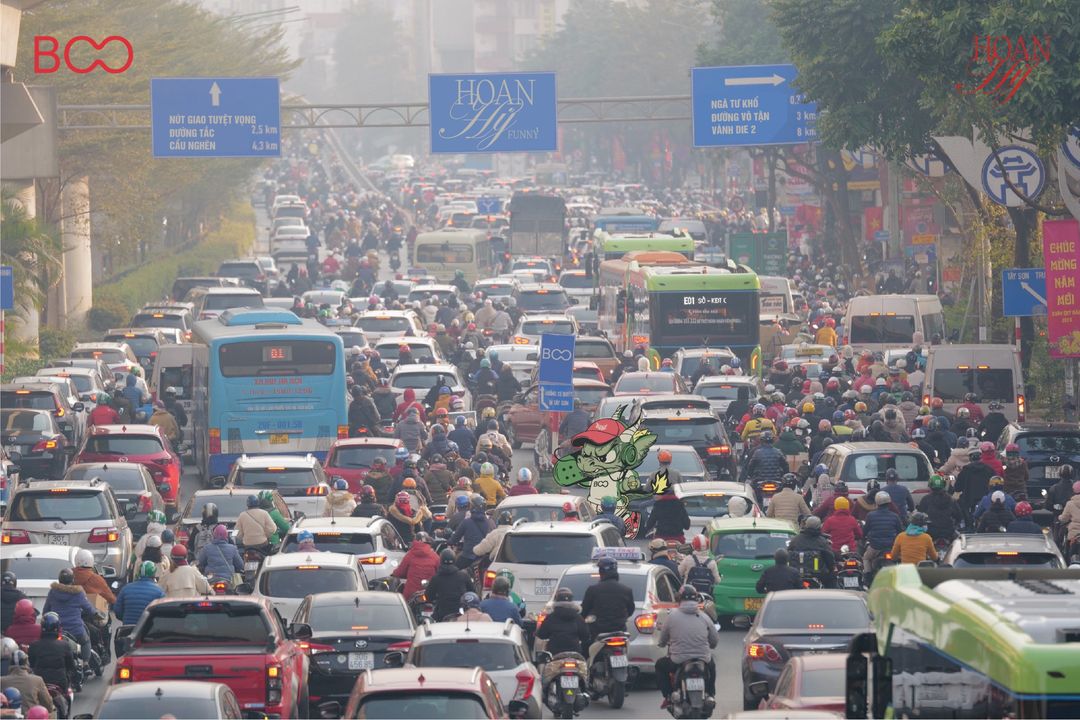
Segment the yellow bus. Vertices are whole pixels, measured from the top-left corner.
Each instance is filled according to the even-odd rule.
[[[413,268],[421,268],[441,281],[448,282],[452,281],[457,271],[462,271],[467,282],[472,284],[481,279],[489,278],[496,274],[492,248],[488,235],[485,231],[466,228],[447,228],[418,235],[413,248],[412,261]]]

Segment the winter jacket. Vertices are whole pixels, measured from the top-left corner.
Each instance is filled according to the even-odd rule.
[[[91,568],[77,567],[73,572],[75,584],[83,587],[84,591],[88,594],[96,594],[104,597],[110,605],[115,602],[115,596],[105,579]]]
[[[761,594],[790,589],[802,589],[802,582],[800,573],[788,565],[772,565],[761,574],[756,584],[756,591]]]
[[[162,579],[160,587],[168,598],[185,598],[196,597],[209,594],[211,590],[207,579],[199,572],[197,568],[190,565],[181,565],[175,568]]]
[[[606,578],[586,588],[581,605],[581,613],[584,618],[593,615],[597,618],[593,624],[593,630],[596,634],[611,632],[625,632],[627,619],[635,612],[635,604],[633,594],[630,588],[619,582],[617,578]]]
[[[987,511],[991,509],[992,503],[991,497],[992,491],[982,497],[974,510],[973,516],[977,522]],[[1011,512],[1014,510],[1017,500],[1008,494],[1005,494],[1004,503],[1005,508]]]
[[[56,612],[59,616],[62,628],[73,636],[78,637],[86,637],[87,633],[83,619],[83,613],[96,614],[96,610],[90,603],[82,587],[78,585],[71,585],[53,582],[47,595],[41,613]]]
[[[122,397],[130,402],[132,407],[136,409],[143,405],[143,393],[137,386],[136,377],[132,374],[128,374],[125,380],[125,386],[119,393]]]
[[[387,511],[383,506],[377,503],[358,503],[350,515],[352,517],[364,517],[385,516]]]
[[[452,488],[455,478],[453,474],[445,464],[441,463],[435,463],[430,465],[423,479],[427,486],[431,501],[435,503],[439,503],[444,502],[448,492]]]
[[[539,491],[530,483],[515,483],[510,489],[507,494],[512,497],[515,496],[530,494],[538,494]]]
[[[1080,535],[1080,495],[1074,495],[1065,505],[1059,518],[1062,523],[1067,525],[1067,533],[1069,541],[1071,541]]]
[[[868,544],[876,550],[884,552],[890,550],[897,535],[904,531],[904,527],[898,515],[887,508],[880,508],[868,513],[864,525],[864,531]]]
[[[906,531],[896,537],[892,546],[892,553],[895,560],[901,563],[909,563],[914,564],[926,560],[936,561],[938,557],[933,538],[918,526],[910,525]]]
[[[1029,519],[1021,518],[1017,518],[1007,525],[1006,532],[1013,534],[1042,534],[1043,530],[1038,524]]]
[[[688,583],[687,576],[691,569],[699,564],[709,569],[713,577],[713,584],[719,584],[721,580],[715,560],[711,556],[708,552],[702,552],[696,551],[684,557],[678,566],[678,575],[682,580],[683,583]]]
[[[1004,467],[1001,461],[994,451],[994,450],[983,451],[980,457],[980,462],[988,466],[992,470],[994,475],[1004,476]]]
[[[1014,495],[1022,493],[1026,494],[1029,471],[1026,461],[1021,458],[1014,460],[1007,459],[1004,465],[1004,473],[1003,477],[1005,481],[1004,490],[1008,495]]]
[[[20,666],[10,667],[8,674],[0,677],[0,689],[15,688],[22,694],[22,706],[24,710],[37,705],[44,707],[49,712],[51,718],[55,713],[55,708],[50,694],[43,678],[27,669]]]
[[[625,523],[616,513],[601,512],[595,516],[594,520],[605,520],[613,525],[618,531],[621,536],[625,535],[626,529]]]
[[[329,493],[324,507],[323,516],[328,517],[332,516],[337,517],[349,517],[356,506],[356,503],[351,493],[347,490],[334,490]]]
[[[995,472],[981,461],[971,462],[961,470],[956,480],[955,491],[960,493],[959,503],[963,511],[970,513],[989,489],[989,481]]]
[[[202,546],[197,555],[196,566],[209,578],[217,577],[231,579],[234,573],[242,573],[244,568],[243,560],[236,546],[225,540],[217,540]]]
[[[473,549],[495,528],[494,524],[483,511],[473,510],[461,523],[454,532],[450,539],[449,544],[454,545],[460,542],[462,546],[462,552],[465,557],[470,558],[478,557]]]
[[[876,508],[873,498],[869,498],[864,494],[855,497],[852,502],[851,507],[852,514],[857,520],[864,521],[870,512],[873,512]]]
[[[470,429],[463,425],[459,425],[448,434],[448,439],[457,444],[459,454],[466,459],[471,458],[475,450],[476,437]]]
[[[45,683],[57,685],[62,688],[71,688],[76,671],[74,653],[69,642],[51,635],[43,638],[31,644],[28,650],[29,661],[34,674],[40,676]]]
[[[164,407],[155,409],[147,424],[158,426],[174,445],[179,443],[182,436],[178,425],[175,418]]]
[[[418,417],[414,414],[410,414],[403,420],[397,423],[394,433],[394,436],[401,440],[404,445],[411,453],[420,452],[424,444],[427,440],[427,432],[425,427]]]
[[[13,621],[3,634],[15,640],[21,646],[28,646],[41,638],[41,628],[37,621],[35,609],[31,607],[25,611],[15,611]]]
[[[820,529],[810,528],[804,528],[788,542],[788,549],[794,564],[798,553],[817,553],[820,557],[820,563],[819,568],[821,573],[831,575],[836,564],[835,556],[829,543],[824,537]]]
[[[239,515],[235,524],[235,539],[237,544],[241,546],[259,546],[268,544],[271,538],[276,532],[277,528],[269,514],[260,508],[249,508]]]
[[[992,504],[988,510],[980,516],[976,528],[977,532],[990,533],[1002,532],[1002,528],[1007,528],[1008,525],[1015,520],[1015,517],[1009,509],[1003,505],[994,505]]]
[[[413,510],[411,515],[407,514],[395,504],[388,508],[387,518],[395,528],[404,542],[411,543],[414,537],[417,527],[421,525],[426,517],[430,516],[425,507],[421,507],[419,511]]]
[[[668,655],[672,662],[679,664],[692,659],[699,659],[707,661],[712,660],[712,649],[716,648],[719,642],[719,636],[713,621],[704,613],[699,611],[697,601],[683,601],[675,612],[670,613],[660,632],[659,645],[668,648]]]
[[[115,424],[121,424],[122,418],[116,410],[108,405],[100,404],[94,407],[89,414],[88,419],[88,425],[93,426]]]
[[[426,421],[426,414],[422,404],[417,401],[415,390],[411,388],[406,388],[403,394],[403,401],[397,405],[393,416],[396,423],[400,423],[406,416],[407,410],[412,407],[417,408],[420,421]]]
[[[905,515],[914,509],[914,500],[908,488],[898,483],[886,483],[882,489],[889,495],[893,502]]]
[[[499,525],[492,530],[478,543],[473,547],[473,551],[476,557],[481,557],[489,555],[495,551],[502,539],[507,533],[511,529],[511,525]]]
[[[394,483],[394,479],[389,472],[383,471],[370,470],[363,479],[363,483],[371,486],[375,491],[377,500],[381,503],[386,504],[392,501],[391,489]]]
[[[422,589],[424,580],[430,581],[435,574],[439,567],[439,556],[426,542],[413,542],[409,550],[403,557],[397,568],[392,573],[393,577],[406,580],[401,592],[407,601],[414,593]]]
[[[554,656],[560,653],[572,652],[584,655],[587,651],[591,641],[590,630],[575,602],[555,602],[550,613],[536,630],[535,637],[547,641],[546,650]]]
[[[438,622],[448,615],[455,614],[459,611],[461,595],[474,591],[474,585],[469,575],[464,571],[459,569],[454,565],[440,565],[434,576],[430,579],[426,589],[427,598],[434,606],[434,617]]]
[[[18,601],[27,597],[23,592],[15,588],[4,586],[0,592],[0,629],[6,633],[8,626],[12,623],[14,610],[15,605]]]
[[[480,475],[474,482],[474,486],[478,492],[484,496],[488,507],[494,507],[503,499],[508,495],[502,486],[493,476],[485,475]]]
[[[1062,511],[1073,495],[1072,488],[1072,481],[1065,479],[1059,479],[1048,491],[1045,499],[1044,506],[1049,509],[1053,509],[1057,506],[1061,506]]]
[[[137,623],[148,605],[154,600],[164,597],[164,591],[153,580],[144,578],[127,584],[122,588],[117,596],[117,600],[113,607],[114,612],[124,625],[132,625]]]
[[[787,459],[784,453],[774,447],[763,445],[753,452],[747,467],[747,477],[755,481],[768,481],[779,482],[789,470]]]
[[[767,511],[767,517],[786,520],[798,527],[800,518],[810,515],[811,512],[803,497],[790,488],[784,488],[771,498]]]
[[[902,401],[899,406],[899,409],[903,417],[906,426],[910,428],[918,416],[919,406],[912,401]]]
[[[997,441],[1004,429],[1008,426],[1009,422],[1001,412],[990,412],[979,425],[978,434],[981,440],[988,441],[996,444]]]
[[[963,520],[963,515],[955,501],[943,491],[931,491],[920,500],[917,509],[928,516],[928,532],[936,540],[950,540],[955,536],[957,528]]]
[[[507,597],[497,596],[492,594],[480,604],[480,610],[491,618],[492,621],[501,623],[507,620],[512,620],[520,626],[523,626],[523,621],[518,607]]]
[[[969,463],[968,454],[971,450],[965,447],[952,449],[948,457],[939,469],[940,475],[956,475]]]
[[[682,537],[685,531],[690,528],[691,522],[688,514],[682,501],[675,496],[672,491],[657,498],[642,531],[642,536],[647,535],[650,530],[655,529],[657,537]]]
[[[833,512],[825,521],[822,527],[823,532],[829,535],[832,549],[836,552],[840,552],[841,548],[846,544],[853,551],[863,534],[860,523],[853,517],[848,509],[841,509]]]

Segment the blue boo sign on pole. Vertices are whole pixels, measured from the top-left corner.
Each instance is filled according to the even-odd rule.
[[[9,310],[14,308],[13,266],[0,266],[0,310]]]
[[[1046,286],[1046,277],[1044,268],[1015,268],[1002,270],[1002,295],[1003,315],[1016,317],[1047,315]]]
[[[692,69],[692,119],[694,147],[711,147],[753,146],[806,143],[816,140],[816,103],[803,103],[801,94],[791,86],[797,72],[794,65],[765,65],[761,66],[734,66],[699,68]]]
[[[478,153],[557,151],[556,87],[554,71],[525,73],[461,74],[429,74],[429,105],[431,153]]]
[[[151,80],[151,116],[153,157],[281,157],[279,81],[277,77],[256,78],[155,78]]]
[[[540,341],[540,355],[538,371],[539,389],[539,405],[541,410],[547,411],[568,412],[573,410],[573,369],[575,350],[575,335],[542,334]]]

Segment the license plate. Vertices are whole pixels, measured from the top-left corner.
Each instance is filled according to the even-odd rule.
[[[628,663],[628,658],[624,655],[621,654],[617,655],[611,655],[609,659],[610,666],[614,668],[618,668],[627,667]]]
[[[289,435],[284,433],[278,434],[270,434],[269,439],[269,444],[288,444],[289,440]]]
[[[535,581],[534,590],[535,594],[544,597],[550,596],[554,590],[556,579],[542,579]]]
[[[846,576],[841,578],[842,582],[842,586],[846,588],[858,588],[860,584],[858,577],[852,576]]]
[[[54,545],[60,545],[65,546],[69,545],[69,537],[65,535],[49,534],[49,544]]]
[[[1060,476],[1060,472],[1061,466],[1052,466],[1048,465],[1044,467],[1044,477],[1047,479],[1058,479]]]
[[[744,610],[752,610],[756,611],[761,609],[763,602],[763,598],[744,598]]]
[[[370,652],[350,652],[348,655],[348,668],[351,670],[365,670],[374,669],[374,654]]]
[[[577,689],[579,686],[579,679],[577,675],[564,675],[560,676],[560,687],[566,689]]]
[[[256,561],[249,561],[244,563],[244,570],[257,570],[260,564]]]
[[[685,681],[687,691],[699,691],[703,692],[705,688],[705,683],[703,678],[687,678]]]

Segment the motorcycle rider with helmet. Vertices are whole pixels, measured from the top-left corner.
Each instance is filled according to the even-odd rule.
[[[47,612],[42,617],[42,634],[40,639],[30,645],[27,653],[30,666],[34,674],[41,677],[45,683],[54,685],[66,691],[75,685],[77,669],[73,650],[70,643],[62,637],[62,627],[59,616],[54,612]]]
[[[25,705],[44,707],[50,715],[56,711],[52,698],[46,685],[44,679],[30,670],[29,657],[27,653],[21,650],[15,650],[12,655],[8,671],[3,677],[2,683],[5,691],[10,687],[18,690]]]
[[[594,641],[589,648],[588,658],[589,666],[604,643],[595,641],[600,634],[618,632],[626,632],[626,622],[636,609],[632,589],[619,581],[618,564],[615,559],[608,557],[601,557],[597,563],[599,581],[586,589],[581,606],[581,612],[584,617],[594,616],[595,620],[590,627]]]
[[[873,565],[878,556],[891,550],[896,537],[905,529],[897,513],[891,511],[892,499],[886,491],[882,490],[875,495],[876,509],[867,514],[864,524],[864,534],[867,544],[863,559],[865,575],[870,575],[873,571]]]
[[[478,557],[482,558],[491,555],[490,560],[494,560],[493,554],[498,546],[500,541],[512,527],[514,520],[512,513],[508,510],[504,510],[499,513],[496,522],[496,527],[489,532],[482,540],[473,547],[473,553]]]
[[[946,481],[939,475],[932,475],[929,481],[930,492],[922,497],[917,506],[917,511],[924,513],[928,519],[928,532],[936,544],[943,545],[951,541],[956,535],[957,529],[963,522],[963,514],[955,500],[946,491]]]
[[[609,496],[604,496],[600,501],[601,511],[594,518],[594,520],[605,520],[614,526],[619,533],[620,536],[624,536],[626,532],[625,522],[616,514],[617,503],[616,498]]]
[[[797,526],[801,518],[811,515],[811,511],[802,496],[796,492],[798,480],[796,475],[790,472],[783,475],[781,481],[782,487],[781,491],[774,495],[771,499],[766,513],[767,517],[786,520]]]
[[[786,456],[774,446],[774,434],[770,431],[765,431],[760,434],[760,444],[753,452],[747,464],[745,476],[754,486],[759,506],[763,505],[763,500],[761,496],[760,485],[765,482],[774,482],[779,484],[789,468]]]
[[[216,503],[208,502],[203,507],[201,513],[201,520],[195,531],[191,535],[191,545],[190,550],[193,555],[198,556],[203,547],[207,545],[213,541],[213,530],[219,523],[218,517],[219,513],[218,507]]]
[[[449,545],[461,545],[461,552],[456,561],[459,568],[466,568],[472,565],[477,559],[475,548],[495,527],[491,520],[486,514],[486,506],[483,496],[475,495],[470,499],[469,514],[462,521],[449,539]]]
[[[897,562],[902,563],[918,564],[924,560],[937,561],[939,557],[935,545],[931,536],[927,534],[928,517],[925,513],[917,511],[911,514],[909,523],[905,531],[897,535],[892,546],[892,553]]]
[[[15,604],[20,600],[28,598],[25,594],[17,588],[17,575],[12,571],[8,570],[3,572],[0,582],[0,630],[5,632],[12,621]]]
[[[361,487],[360,494],[360,499],[351,513],[351,517],[363,517],[386,516],[386,510],[382,505],[377,502],[375,488],[370,485],[366,484]]]
[[[83,661],[90,661],[91,646],[89,634],[83,619],[84,615],[96,616],[97,612],[90,603],[82,587],[74,583],[73,569],[65,568],[58,573],[58,581],[51,584],[42,609],[44,613],[56,612],[60,618],[69,635],[78,642]]]
[[[473,582],[469,574],[457,567],[455,552],[448,548],[440,552],[438,568],[426,587],[426,595],[434,607],[434,617],[438,620],[457,614],[462,596],[467,592],[474,592]]]
[[[578,672],[583,688],[587,683],[587,670],[585,653],[591,642],[590,630],[581,613],[581,609],[574,600],[573,592],[569,588],[559,587],[555,593],[550,612],[536,630],[535,635],[537,639],[547,641],[545,649],[552,657],[551,661],[544,664],[542,678],[545,695],[550,683],[560,674],[562,660],[578,659]]]
[[[518,470],[517,477],[517,482],[508,491],[508,496],[513,496],[529,494],[538,494],[538,491],[532,483],[533,477],[532,471],[528,468],[523,467]]]
[[[821,519],[811,515],[805,519],[804,523],[798,534],[791,539],[788,544],[789,556],[795,565],[794,559],[801,553],[810,555],[809,562],[804,557],[802,565],[802,571],[815,576],[821,581],[823,587],[831,588],[835,586],[835,580],[834,573],[836,565],[836,558],[829,541],[822,533],[822,524]],[[815,555],[820,559],[817,568],[813,567],[813,559]]]
[[[691,585],[683,585],[677,593],[678,610],[670,613],[661,630],[658,645],[668,649],[667,655],[657,660],[655,667],[657,684],[664,698],[661,710],[669,705],[673,689],[673,675],[684,663],[694,660],[703,661],[706,665],[706,695],[709,700],[715,697],[716,669],[712,653],[719,643],[719,635],[713,622],[698,606],[700,593]]]

